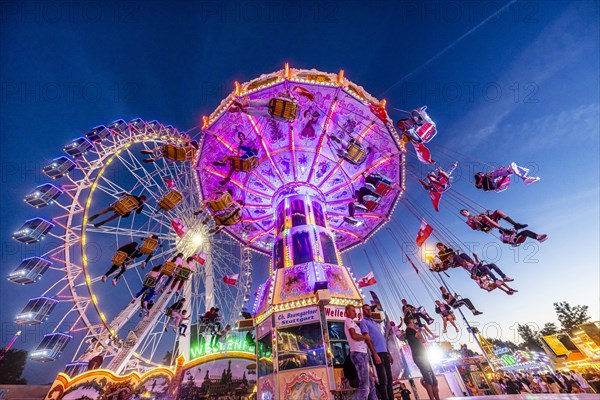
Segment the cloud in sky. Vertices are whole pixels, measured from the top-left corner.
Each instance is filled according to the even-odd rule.
[[[593,47],[596,42],[582,37],[574,27],[578,26],[579,16],[576,8],[571,8],[544,30],[533,43],[529,45],[496,82],[501,88],[508,88],[514,82],[532,81],[537,87],[572,64],[574,60],[581,59],[585,51]],[[483,103],[468,113],[450,129],[455,132],[465,132],[461,145],[465,149],[472,149],[495,133],[501,124],[519,107],[527,106],[529,104],[522,102],[516,102],[513,95],[507,93],[497,101]]]
[[[600,129],[600,104],[595,104],[581,105],[571,109],[562,111],[558,114],[554,113],[532,120],[526,121],[519,125],[508,124],[505,129],[517,132],[529,132],[535,130],[543,133],[544,141],[539,141],[536,136],[529,143],[530,146],[534,146],[538,149],[551,146],[562,140],[567,140],[571,142],[577,142],[585,140],[597,140]]]

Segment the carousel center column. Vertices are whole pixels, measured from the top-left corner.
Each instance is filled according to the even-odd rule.
[[[343,331],[344,308],[347,303],[360,306],[363,298],[348,269],[342,265],[332,232],[329,228],[326,214],[325,197],[317,188],[310,185],[293,183],[280,188],[273,196],[276,232],[272,259],[271,276],[265,284],[260,287],[256,305],[259,373],[258,380],[259,392],[266,399],[271,394],[275,398],[284,399],[299,390],[311,399],[332,399],[331,391],[341,389],[341,370],[347,346]]]

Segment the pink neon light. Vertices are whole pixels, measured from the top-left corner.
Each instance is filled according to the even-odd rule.
[[[244,208],[249,209],[270,209],[271,207],[271,205],[253,204],[245,204]]]
[[[369,130],[371,130],[374,125],[374,123],[371,123],[358,135],[358,139],[361,140],[363,140],[366,135],[367,134]]]
[[[347,187],[354,183],[358,177],[367,172],[371,171],[389,161],[396,155],[394,153],[386,158],[381,159],[380,161],[358,173],[347,182],[337,186],[329,190],[325,195],[329,195]]]
[[[293,127],[290,123],[290,130],[289,128],[290,134],[291,149],[292,163],[293,177],[294,181],[297,181],[297,172],[296,163],[295,148],[295,144]]]
[[[326,134],[330,121],[331,123],[332,115],[337,105],[338,101],[334,100],[331,106],[325,123],[323,129],[319,143],[310,170],[307,180],[307,182],[310,182],[316,165],[317,160],[320,156],[322,147],[326,138]],[[339,88],[335,95],[339,94]]]
[[[270,229],[266,231],[260,232],[254,236],[248,239],[248,241],[249,243],[254,241],[262,236],[266,235],[272,231],[274,230],[274,228],[270,228]]]
[[[230,183],[231,183],[247,192],[249,192],[258,196],[266,198],[270,198],[271,197],[267,195],[249,188],[243,187],[243,185],[235,180],[231,178]],[[224,178],[226,175],[211,169],[206,169],[205,172],[209,173],[215,176],[222,178]]]
[[[243,222],[260,222],[273,218],[273,215],[270,215],[268,214],[264,216],[258,218],[244,219]]]
[[[349,235],[357,239],[360,239],[360,237],[354,233],[353,232],[342,229],[336,228],[331,228],[335,231],[341,232]]]
[[[247,116],[250,121],[257,136],[260,140],[262,146],[273,168],[277,174],[279,178],[282,183],[285,183],[285,180],[276,166],[266,145],[256,125],[256,123],[252,117],[252,116],[248,115]]]
[[[213,136],[215,139],[221,143],[226,147],[233,153],[237,153],[237,146],[230,144],[222,138],[217,134],[211,132],[207,130],[203,131]]]
[[[384,216],[380,214],[376,214],[370,213],[368,214],[360,214],[360,217],[363,217],[369,219],[380,219]],[[347,214],[345,214],[337,212],[328,212],[328,215],[331,215],[341,217],[347,216]]]

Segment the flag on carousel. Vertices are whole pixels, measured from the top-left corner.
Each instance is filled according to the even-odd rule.
[[[231,275],[227,275],[222,278],[224,279],[222,279],[225,284],[235,286],[237,283],[237,281],[239,274],[235,274]]]
[[[359,287],[364,287],[371,286],[377,283],[377,282],[372,271],[371,271],[364,277],[360,278],[357,282]]]
[[[424,145],[421,143],[416,143],[412,142],[418,159],[423,163],[426,164],[432,164],[436,162],[431,158],[431,153],[429,149]]]
[[[183,224],[181,220],[177,219],[173,219],[172,221],[171,219],[171,225],[177,235],[177,236],[181,238],[185,233],[187,229]]]
[[[380,300],[376,293],[374,291],[370,291],[370,292],[372,299],[372,303],[373,307],[371,308],[378,308],[379,310],[383,310]]]
[[[423,219],[419,230],[416,239],[416,243],[419,247],[423,245],[423,244],[433,231],[433,228]]]
[[[429,190],[429,195],[432,202],[432,204],[436,212],[439,212],[439,204],[441,200],[442,196],[442,192],[434,191],[436,190],[431,190],[430,192]]]
[[[197,261],[200,265],[204,266],[206,260],[207,254],[202,252],[199,252],[193,256],[195,261]]]
[[[413,268],[416,272],[418,275],[419,273],[419,271],[417,267],[409,256],[405,253],[406,256],[409,262]]]
[[[173,180],[166,178],[162,177],[163,181],[167,187],[167,188],[171,189],[175,189],[176,187],[176,186]]]

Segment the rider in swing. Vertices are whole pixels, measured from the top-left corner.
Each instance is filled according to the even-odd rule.
[[[433,171],[427,174],[425,178],[419,180],[424,189],[430,191],[442,192],[450,188],[451,180],[451,176],[458,164],[456,161],[451,166],[447,171],[440,167]]]
[[[500,210],[496,210],[493,212],[488,211],[475,215],[471,215],[469,211],[463,208],[460,213],[467,218],[466,222],[472,230],[487,232],[495,228],[502,232],[501,241],[514,246],[523,243],[528,238],[534,239],[540,242],[544,242],[547,238],[547,234],[537,234],[529,230],[521,230],[529,226],[526,224],[521,224],[516,222]],[[513,225],[513,229],[504,228],[497,223],[502,219]]]

